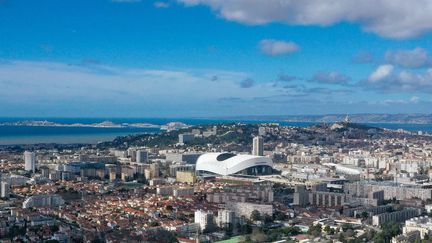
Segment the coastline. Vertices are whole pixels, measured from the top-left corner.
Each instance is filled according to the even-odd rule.
[[[156,133],[162,130],[159,128],[141,128],[131,127],[117,128],[95,127],[83,127],[61,126],[0,126],[0,145],[17,145],[28,144],[51,143],[65,144],[72,143],[95,144],[99,142],[109,141],[115,139],[116,137],[136,134],[151,133]]]
[[[164,130],[184,128],[190,125],[206,125],[226,123],[234,123],[239,122],[248,124],[267,123],[278,123],[283,126],[296,126],[300,127],[311,126],[320,122],[303,122],[297,121],[293,122],[276,120],[252,120],[204,119],[131,119],[126,118],[113,121],[105,121],[93,119],[86,119],[59,119],[51,121],[41,120],[0,120],[0,145],[4,146],[6,145],[50,143],[66,144],[71,143],[95,144],[99,142],[110,141],[117,137],[143,133],[150,133],[159,132]],[[375,122],[373,123],[360,123],[371,126],[395,130],[401,129],[411,132],[423,132],[432,133],[432,124],[392,123],[383,123]]]

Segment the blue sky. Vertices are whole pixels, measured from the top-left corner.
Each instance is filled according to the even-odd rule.
[[[352,0],[341,1],[245,0],[180,0],[176,1],[120,0],[27,1],[21,0],[0,0],[0,116],[60,117],[156,117],[268,115],[350,113],[431,113],[432,73],[432,59],[429,54],[432,41],[432,2],[424,0],[414,0],[408,5],[403,0],[366,0],[359,3]]]

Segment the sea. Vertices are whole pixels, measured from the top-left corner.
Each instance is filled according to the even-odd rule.
[[[11,145],[28,144],[49,143],[70,144],[85,143],[94,144],[100,142],[113,140],[115,137],[135,134],[152,133],[156,133],[162,131],[158,128],[141,128],[133,127],[116,128],[84,127],[36,126],[0,126],[0,145]],[[285,126],[299,126],[303,127],[312,125],[317,123],[311,122],[291,122],[264,120],[244,120],[222,119],[188,118],[0,118],[0,123],[34,120],[41,121],[46,120],[52,122],[64,124],[72,124],[76,123],[89,124],[98,123],[106,121],[110,121],[117,124],[126,123],[148,123],[158,125],[164,125],[170,122],[182,122],[189,125],[200,125],[223,124],[234,123],[239,122],[247,124],[274,123],[278,123]],[[432,124],[404,124],[382,123],[371,123],[366,125],[377,127],[392,129],[402,129],[415,132],[419,131],[432,133]]]

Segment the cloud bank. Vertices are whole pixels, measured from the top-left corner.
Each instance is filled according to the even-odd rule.
[[[389,94],[381,97],[385,102],[364,101],[357,95],[362,92],[376,91],[389,92],[416,92],[423,93],[432,91],[432,70],[418,73],[398,70],[389,64],[380,66],[365,80],[361,84],[365,89],[349,84],[350,77],[335,71],[316,72],[313,83],[301,78],[284,74],[276,75],[277,80],[268,81],[258,80],[251,73],[235,72],[225,70],[189,69],[161,69],[129,68],[106,65],[99,62],[83,62],[79,64],[70,64],[55,62],[3,60],[0,65],[0,113],[5,116],[111,116],[177,116],[276,114],[281,114],[287,111],[291,114],[302,114],[306,111],[310,114],[332,113],[361,112],[370,111],[379,112],[375,106],[379,104],[388,108],[390,104],[398,104],[391,108],[401,113],[405,108],[409,111],[424,111],[429,103],[419,95],[410,94],[411,100],[406,95],[393,97]]]
[[[432,64],[432,58],[431,58],[426,50],[422,48],[416,48],[412,50],[405,50],[387,51],[385,55],[385,57],[386,61],[392,64],[398,65],[402,67],[409,68],[421,68],[430,67]]]
[[[360,84],[367,88],[377,90],[383,92],[409,93],[413,92],[422,93],[428,93],[432,92],[432,69],[428,69],[424,72],[412,72],[405,70],[396,70],[393,65],[385,64],[377,67],[370,75],[367,80],[365,80]]]
[[[220,16],[228,20],[253,25],[259,25],[277,22],[292,25],[307,25],[328,26],[343,22],[358,24],[366,31],[375,33],[383,37],[399,39],[410,38],[416,37],[427,33],[432,30],[432,1],[428,0],[354,0],[312,0],[306,1],[287,0],[177,0],[186,6],[207,5]]]

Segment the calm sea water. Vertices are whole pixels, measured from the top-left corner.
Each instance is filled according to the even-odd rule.
[[[130,134],[150,133],[159,132],[159,128],[105,128],[83,127],[47,127],[25,126],[0,126],[0,145],[21,144],[50,143],[94,143],[111,140],[118,136],[122,136]],[[0,118],[0,122],[10,122],[28,120],[47,120],[58,123],[66,124],[81,123],[85,124],[98,123],[105,121],[111,121],[115,123],[149,123],[159,125],[163,125],[171,121],[181,122],[192,125],[205,124],[205,125],[214,124],[240,122],[250,124],[268,123],[275,121],[261,120],[227,120],[205,119],[183,119],[147,118],[143,119],[135,118],[42,118]],[[402,129],[410,131],[415,131],[432,132],[432,124],[386,124],[375,123],[367,125],[392,129]],[[277,122],[282,125],[297,126],[308,126],[316,123],[310,122]]]

